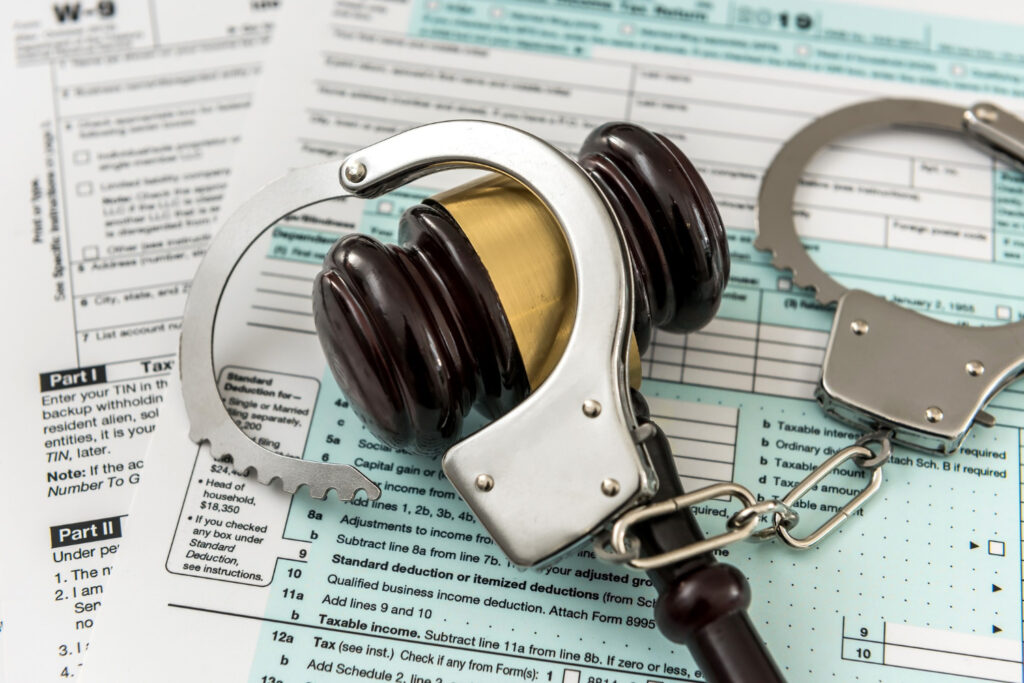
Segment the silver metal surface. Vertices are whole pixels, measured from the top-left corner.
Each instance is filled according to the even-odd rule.
[[[836,110],[812,122],[792,137],[779,151],[764,174],[758,199],[756,248],[772,252],[772,263],[779,269],[792,271],[793,284],[815,290],[818,301],[827,305],[837,301],[846,289],[817,266],[807,253],[797,234],[793,218],[793,200],[796,188],[807,164],[818,152],[847,135],[897,124],[954,132],[963,131],[964,108],[956,106],[922,100],[902,99],[884,99],[860,103]]]
[[[625,539],[625,552],[620,553],[613,549],[610,544],[610,532],[606,530],[600,533],[594,540],[592,549],[598,559],[610,563],[628,566],[628,562],[639,557],[640,551],[640,542],[635,536],[627,535]]]
[[[991,103],[978,103],[963,113],[963,125],[970,138],[1005,162],[1024,172],[1024,122],[1013,114]]]
[[[812,533],[802,538],[794,537],[782,522],[783,517],[781,512],[775,512],[775,533],[789,546],[800,549],[807,549],[819,541],[845,521],[881,487],[883,475],[881,466],[870,469],[871,476],[866,487],[832,517]],[[849,460],[865,460],[875,457],[874,453],[864,446],[854,445],[839,451],[814,470],[786,495],[782,502],[787,507],[791,507],[808,492],[837,468]]]
[[[197,443],[208,442],[213,458],[231,461],[233,468],[242,473],[253,473],[261,483],[268,484],[278,479],[286,492],[293,493],[302,485],[308,485],[311,497],[324,499],[332,488],[341,500],[349,500],[361,489],[371,500],[379,497],[380,489],[356,469],[347,465],[316,462],[283,456],[256,444],[238,428],[227,412],[218,391],[213,360],[213,339],[216,320],[223,290],[238,262],[261,235],[282,217],[309,204],[347,195],[337,184],[338,163],[331,162],[295,171],[267,186],[238,210],[219,231],[198,269],[191,287],[184,314],[180,347],[182,387],[186,411],[190,422],[190,438]]]
[[[444,471],[510,559],[530,566],[561,552],[596,532],[621,510],[653,491],[656,481],[643,448],[635,442],[636,423],[628,397],[625,370],[632,316],[632,284],[627,255],[619,232],[596,187],[574,162],[538,138],[501,124],[473,121],[450,121],[415,128],[361,150],[344,161],[299,170],[270,185],[243,206],[222,228],[197,272],[186,308],[181,345],[183,391],[193,440],[209,443],[214,457],[229,458],[240,472],[254,471],[262,483],[279,480],[289,493],[306,483],[315,497],[324,497],[332,487],[345,500],[362,488],[374,500],[380,490],[353,467],[287,458],[256,445],[230,420],[217,390],[212,355],[213,334],[222,292],[238,261],[258,237],[282,217],[312,203],[349,195],[376,197],[428,173],[453,168],[478,168],[501,172],[523,183],[543,201],[565,232],[576,271],[578,312],[563,357],[545,382],[505,418],[495,422],[449,450],[443,461]],[[578,408],[589,398],[604,406],[599,415],[588,417]],[[613,497],[601,492],[601,481],[616,478],[621,488]],[[486,473],[493,485],[485,491],[476,484],[481,473]]]
[[[829,415],[867,431],[883,427],[893,430],[895,442],[936,453],[955,452],[989,400],[1024,371],[1024,322],[992,327],[964,327],[938,321],[857,289],[844,294],[836,311],[833,329],[827,346],[817,398]],[[852,320],[865,319],[871,322],[870,334],[858,335],[851,330]],[[970,363],[978,363],[985,371],[974,374],[964,368]]]
[[[986,411],[982,410],[975,415],[974,424],[986,427],[994,427],[997,423],[996,418]]]
[[[878,443],[878,451],[873,453],[872,457],[864,458],[858,458],[856,461],[857,465],[863,469],[875,469],[885,464],[889,460],[893,453],[892,430],[884,429],[875,432],[863,435],[855,441],[855,446],[865,447],[870,449],[869,444]]]
[[[612,478],[608,478],[601,482],[601,491],[607,496],[614,497],[620,492],[620,485],[618,481]]]
[[[757,500],[748,489],[734,482],[716,484],[660,502],[635,508],[626,512],[616,520],[607,538],[598,539],[601,557],[610,561],[623,562],[633,569],[648,570],[676,563],[748,538],[753,532],[758,523],[758,515],[750,515],[742,525],[715,536],[653,556],[636,557],[636,543],[628,533],[633,525],[652,518],[670,515],[684,508],[722,496],[735,496],[741,500],[745,509],[757,506]]]
[[[744,526],[752,516],[760,521],[761,516],[771,514],[773,518],[771,524],[765,528],[753,531],[747,540],[757,542],[772,540],[777,536],[777,527],[781,525],[787,529],[793,528],[799,521],[799,514],[779,499],[766,499],[752,506],[743,508],[731,516],[727,522],[728,528],[739,528]],[[777,520],[775,514],[781,515]]]
[[[343,182],[349,190],[361,194],[372,185],[384,191],[442,165],[452,166],[451,157],[460,158],[460,163],[505,173],[525,185],[545,204],[564,231],[576,272],[577,314],[563,355],[547,379],[516,409],[451,448],[442,461],[443,470],[504,552],[516,564],[531,566],[552,558],[597,531],[621,511],[652,492],[656,481],[642,449],[634,443],[635,420],[628,396],[625,372],[632,313],[632,283],[622,236],[595,185],[575,163],[539,139],[494,123],[439,124],[410,131],[360,151],[357,158],[367,168],[367,177],[360,183]],[[474,481],[483,471],[494,477],[494,489],[481,493]],[[609,477],[618,481],[621,489],[613,497],[602,493],[601,482]],[[601,413],[589,418],[580,408],[589,399],[601,404]],[[432,161],[409,161],[410,155],[427,159],[428,149],[438,156]]]
[[[362,163],[355,161],[343,165],[343,173],[346,180],[355,183],[361,182],[366,177],[366,168]]]
[[[626,565],[634,569],[649,570],[670,564],[744,540],[759,542],[771,540],[777,536],[793,548],[804,549],[809,548],[847,519],[880,488],[882,481],[881,467],[889,460],[893,450],[890,430],[880,430],[860,437],[855,444],[844,449],[824,462],[799,483],[781,500],[775,498],[758,501],[749,489],[735,482],[719,483],[664,501],[637,506],[622,515],[609,530],[596,538],[593,548],[596,556],[605,561]],[[640,543],[629,531],[633,525],[652,518],[674,514],[684,508],[722,496],[737,496],[745,505],[729,518],[726,525],[731,531],[651,556],[640,557]],[[804,539],[795,537],[789,532],[799,523],[799,515],[794,508],[795,503],[838,467],[851,458],[859,468],[871,473],[867,486],[845,506],[818,529]],[[761,529],[755,529],[764,515],[772,515],[770,525]],[[867,446],[873,443],[879,445],[876,453]]]
[[[782,147],[766,172],[759,192],[756,247],[772,252],[775,267],[792,270],[795,285],[814,289],[819,303],[839,302],[816,395],[828,414],[865,430],[892,428],[894,441],[930,452],[947,453],[957,449],[973,423],[990,424],[995,420],[981,410],[992,396],[1024,370],[1024,322],[996,328],[964,328],[941,323],[889,303],[867,292],[848,291],[813,263],[797,234],[793,219],[793,195],[805,167],[816,153],[842,136],[897,124],[961,134],[1024,171],[1024,121],[994,105],[982,102],[967,110],[957,106],[924,100],[890,99],[866,102],[842,108],[812,122]]]
[[[583,413],[588,417],[597,417],[601,412],[601,404],[598,402],[591,399],[588,399],[583,402],[582,409]]]

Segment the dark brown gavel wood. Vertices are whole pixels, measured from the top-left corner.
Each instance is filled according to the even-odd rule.
[[[314,290],[314,318],[329,365],[357,414],[377,437],[394,446],[420,452],[441,453],[459,438],[465,417],[474,406],[491,418],[501,417],[526,397],[531,387],[509,320],[486,268],[462,228],[441,203],[430,200],[407,211],[400,222],[399,245],[386,245],[365,235],[346,235],[330,250]],[[601,190],[623,228],[632,262],[634,285],[634,334],[640,354],[649,346],[654,328],[683,333],[701,328],[715,316],[728,277],[729,261],[724,228],[712,197],[691,162],[668,140],[632,124],[613,123],[600,126],[584,141],[579,162]]]
[[[751,597],[750,588],[743,574],[732,566],[718,563],[712,554],[708,553],[647,572],[659,595],[655,608],[655,618],[661,632],[670,640],[687,646],[707,679],[719,683],[776,683],[785,680],[746,613]],[[691,511],[687,507],[670,516],[655,518],[634,526],[633,531],[640,543],[642,556],[651,556],[689,545],[705,538]],[[651,423],[655,429],[655,435],[646,441],[647,450],[659,479],[659,489],[652,502],[658,502],[682,495],[683,491],[668,440],[660,428],[650,420],[647,404],[635,390],[632,394],[634,408],[640,424]]]
[[[531,378],[494,279],[461,225],[440,198],[410,208],[401,219],[398,245],[385,245],[365,235],[346,235],[331,249],[314,289],[314,318],[330,369],[355,410],[374,434],[391,445],[423,453],[440,453],[460,437],[464,418],[474,407],[493,419],[504,415],[531,392]],[[649,346],[654,328],[683,333],[702,328],[716,313],[729,273],[728,251],[721,219],[706,186],[686,157],[666,139],[631,124],[609,123],[593,131],[581,148],[580,163],[601,191],[623,229],[634,275],[634,337],[640,353]],[[672,640],[688,645],[710,681],[747,683],[783,680],[745,613],[751,593],[742,574],[708,554],[649,573],[660,595],[655,612],[660,629]],[[650,555],[704,538],[689,510],[637,527],[644,554]],[[682,493],[668,441],[659,429],[648,447],[661,482],[656,501]],[[499,203],[515,188],[486,186],[480,190]],[[645,402],[635,393],[638,416],[649,422]]]

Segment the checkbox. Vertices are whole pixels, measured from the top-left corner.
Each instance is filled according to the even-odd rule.
[[[777,281],[777,289],[781,291],[790,291],[792,288],[792,279],[784,277],[780,277]]]
[[[76,186],[76,194],[81,197],[91,196],[93,192],[93,183],[90,181],[79,182]]]
[[[1010,306],[1001,305],[996,307],[996,315],[997,319],[1004,320],[1010,320],[1012,312]]]
[[[1003,541],[990,540],[988,543],[988,551],[990,555],[1001,556],[1005,556],[1005,545]]]
[[[83,165],[89,163],[91,160],[91,155],[90,151],[86,150],[78,150],[73,153],[72,159],[74,164],[79,165]]]
[[[565,669],[563,676],[562,683],[579,683],[581,674],[581,671],[576,670]]]
[[[82,256],[83,260],[94,260],[99,258],[99,250],[98,246],[92,245],[83,247],[82,252]]]

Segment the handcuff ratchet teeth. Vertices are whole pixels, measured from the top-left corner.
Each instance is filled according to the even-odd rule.
[[[213,332],[222,292],[239,259],[277,220],[309,204],[346,196],[373,198],[427,174],[453,168],[473,168],[504,173],[525,185],[546,205],[563,230],[573,260],[577,289],[577,311],[567,346],[547,380],[510,413],[450,448],[441,463],[446,475],[511,561],[528,567],[553,557],[602,529],[615,515],[653,493],[657,483],[628,393],[625,371],[632,317],[632,281],[623,240],[594,182],[568,157],[536,137],[504,125],[478,121],[446,121],[409,130],[356,152],[340,163],[330,162],[293,172],[270,185],[242,206],[221,229],[197,272],[186,308],[180,352],[183,390],[193,441],[209,442],[214,458],[230,458],[239,473],[254,470],[262,483],[278,479],[289,493],[307,484],[313,497],[324,498],[331,488],[345,501],[362,488],[374,500],[381,490],[352,466],[308,461],[282,456],[253,442],[234,423],[222,403],[214,377]]]
[[[813,289],[820,304],[838,303],[815,396],[828,415],[866,431],[890,429],[896,442],[931,453],[946,454],[956,451],[974,423],[992,427],[996,419],[982,409],[996,393],[1024,372],[1024,321],[997,327],[964,327],[940,322],[860,290],[846,290],[812,261],[797,233],[793,218],[793,197],[804,168],[816,153],[845,135],[888,126],[908,126],[959,134],[1024,172],[1024,121],[995,105],[981,102],[968,109],[943,103],[910,99],[883,99],[846,106],[810,123],[783,146],[765,173],[758,198],[756,248],[772,252],[775,267],[791,271],[794,285]]]

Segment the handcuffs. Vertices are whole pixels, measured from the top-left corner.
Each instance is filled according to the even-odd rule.
[[[239,258],[279,219],[309,204],[345,196],[374,198],[427,174],[452,167],[500,171],[525,185],[543,201],[562,227],[576,268],[578,311],[565,352],[549,378],[516,409],[450,448],[441,462],[445,473],[510,560],[523,567],[545,563],[594,537],[603,558],[647,569],[630,547],[629,528],[635,522],[721,495],[738,495],[746,506],[731,518],[729,532],[675,552],[670,562],[745,538],[780,536],[793,547],[808,547],[848,518],[882,484],[881,468],[894,442],[935,454],[954,453],[974,424],[995,424],[984,408],[994,395],[1024,371],[1024,321],[996,328],[965,328],[939,322],[859,290],[847,291],[812,262],[798,237],[792,217],[793,194],[805,166],[815,153],[842,136],[895,124],[963,134],[1018,167],[1024,169],[1024,122],[991,103],[967,109],[929,101],[886,99],[844,107],[811,123],[784,145],[765,174],[759,198],[757,248],[771,251],[776,268],[792,270],[795,285],[813,288],[821,304],[838,303],[816,396],[826,413],[869,434],[823,463],[782,500],[759,501],[739,484],[719,484],[650,507],[644,504],[658,486],[645,453],[645,429],[639,428],[629,398],[625,373],[633,287],[621,238],[597,190],[574,162],[541,140],[498,123],[450,121],[415,128],[355,152],[345,159],[298,170],[266,187],[232,216],[219,233],[195,276],[185,313],[180,349],[183,392],[194,442],[207,442],[215,459],[229,459],[237,471],[254,474],[262,484],[278,480],[288,493],[305,484],[316,499],[334,489],[342,501],[362,490],[373,500],[381,490],[354,467],[288,458],[255,444],[232,421],[218,392],[212,355],[214,327],[222,292]],[[790,532],[797,519],[791,504],[849,458],[873,472],[866,489],[812,535],[797,539]],[[770,527],[755,530],[761,516],[772,516]],[[877,452],[866,447],[875,440],[882,445]]]
[[[814,264],[797,235],[793,220],[792,199],[805,165],[816,153],[838,138],[865,130],[897,125],[965,134],[968,139],[1024,171],[1024,122],[997,106],[983,103],[967,109],[931,101],[888,99],[857,104],[834,111],[808,125],[786,143],[765,174],[758,199],[758,231],[755,246],[772,253],[775,267],[792,271],[793,284],[813,289],[820,304],[837,306],[816,396],[827,414],[864,431],[890,430],[894,442],[934,454],[955,453],[973,425],[993,426],[996,419],[983,410],[992,397],[1024,371],[1024,322],[984,328],[964,327],[940,322],[860,290],[847,290]]]
[[[354,467],[285,458],[252,442],[235,424],[222,404],[215,381],[212,354],[213,331],[221,293],[240,254],[281,217],[310,204],[343,196],[376,197],[431,172],[461,167],[491,170],[506,174],[527,186],[548,208],[563,229],[576,269],[578,310],[565,352],[547,380],[511,413],[455,445],[444,457],[443,470],[505,553],[515,564],[533,566],[578,544],[620,513],[651,495],[657,484],[643,451],[642,438],[629,399],[625,367],[632,313],[632,284],[618,231],[596,188],[573,161],[540,139],[501,124],[473,121],[451,121],[422,126],[397,135],[352,154],[340,164],[331,162],[294,172],[270,185],[246,204],[225,224],[196,274],[186,309],[181,342],[182,383],[193,441],[209,443],[214,457],[229,456],[237,472],[253,471],[263,484],[278,479],[289,493],[306,484],[312,496],[321,499],[333,488],[341,499],[351,499],[360,488],[375,499],[380,490]],[[602,491],[604,479],[618,483],[613,496]],[[502,484],[491,489],[484,476]],[[512,447],[517,457],[506,457]]]

